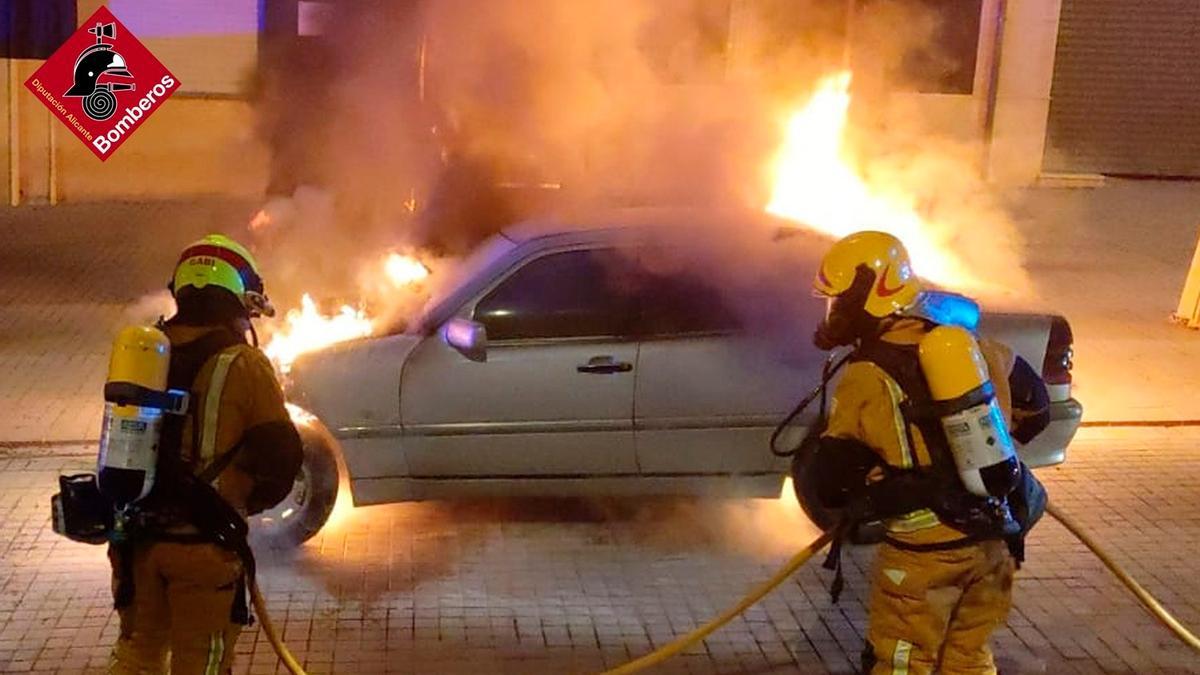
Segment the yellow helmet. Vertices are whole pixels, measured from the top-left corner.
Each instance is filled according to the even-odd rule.
[[[855,281],[860,265],[874,273],[874,277],[862,308],[873,317],[882,318],[909,308],[916,302],[921,290],[920,282],[912,271],[909,256],[901,241],[890,234],[874,231],[862,231],[847,236],[834,244],[823,258],[813,283],[814,290],[823,296],[836,297],[850,290]]]
[[[180,290],[189,286],[200,289],[212,285],[229,291],[238,299],[251,317],[263,315],[274,316],[274,309],[266,295],[257,263],[249,250],[231,238],[218,234],[210,234],[186,247],[180,256],[170,286],[171,292],[177,296]]]

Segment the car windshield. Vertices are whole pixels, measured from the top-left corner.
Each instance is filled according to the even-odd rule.
[[[445,276],[434,290],[420,313],[418,320],[408,324],[407,332],[413,332],[423,329],[428,318],[440,315],[441,306],[450,298],[454,296],[467,284],[489,265],[515,248],[516,244],[502,234],[497,234],[482,243],[459,264],[449,266]]]

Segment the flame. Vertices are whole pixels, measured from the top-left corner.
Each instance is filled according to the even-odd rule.
[[[332,510],[321,530],[322,534],[326,536],[337,533],[339,529],[345,526],[354,512],[358,510],[354,505],[348,478],[343,473],[343,477],[339,484],[339,490]]]
[[[258,231],[265,227],[269,226],[272,222],[272,218],[269,212],[265,208],[259,210],[252,218],[249,223],[249,229],[252,231]]]
[[[918,212],[913,198],[893,189],[885,189],[870,183],[848,155],[843,144],[850,101],[850,72],[842,71],[823,79],[808,102],[789,118],[782,146],[775,159],[772,195],[766,208],[768,212],[838,238],[866,229],[889,232],[904,243],[920,276],[939,283],[960,285],[978,282],[958,257],[934,236],[934,228]]]
[[[308,427],[312,427],[317,420],[316,416],[301,407],[290,402],[285,402],[285,407],[292,422],[299,426]]]
[[[406,286],[423,280],[429,276],[430,270],[419,260],[413,256],[392,252],[385,258],[384,267],[385,274],[391,283],[398,287]]]
[[[342,305],[336,314],[323,315],[312,298],[307,292],[302,297],[300,309],[289,310],[284,319],[285,326],[277,332],[263,350],[284,375],[288,373],[294,360],[301,354],[344,341],[369,336],[374,330],[373,322],[362,309],[356,309],[348,305]]]
[[[309,293],[302,295],[301,308],[289,310],[282,322],[283,326],[277,329],[263,350],[282,374],[287,375],[295,359],[302,354],[345,341],[373,335],[377,327],[375,319],[362,307],[343,305],[334,314],[323,314]],[[415,255],[392,252],[382,257],[377,268],[373,265],[367,267],[367,277],[371,279],[371,287],[378,292],[383,287],[394,289],[408,288],[418,293],[423,290],[418,285],[430,276],[431,270]]]
[[[794,517],[804,517],[802,509],[796,497],[793,485],[793,480],[791,476],[786,476],[779,497],[779,505],[782,511],[789,516]]]

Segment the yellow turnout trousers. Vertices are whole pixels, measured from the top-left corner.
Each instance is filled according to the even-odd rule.
[[[992,631],[1005,622],[1011,603],[1014,562],[1004,541],[987,541],[947,551],[921,552],[905,551],[885,543],[880,546],[874,566],[869,610],[868,647],[875,654],[871,675],[922,675],[937,672],[948,675],[997,673],[988,643]]]
[[[242,627],[230,621],[237,584],[242,574],[242,566],[235,553],[207,543],[157,542],[135,548],[133,564],[134,595],[130,605],[119,610],[120,634],[110,658],[109,673],[115,675],[216,675],[230,672],[233,659],[234,643]],[[110,548],[114,571],[121,568]]]

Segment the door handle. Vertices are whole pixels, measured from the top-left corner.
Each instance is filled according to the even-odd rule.
[[[617,361],[611,356],[594,356],[585,364],[577,366],[577,371],[582,373],[597,374],[607,374],[629,372],[633,367],[631,363]]]

